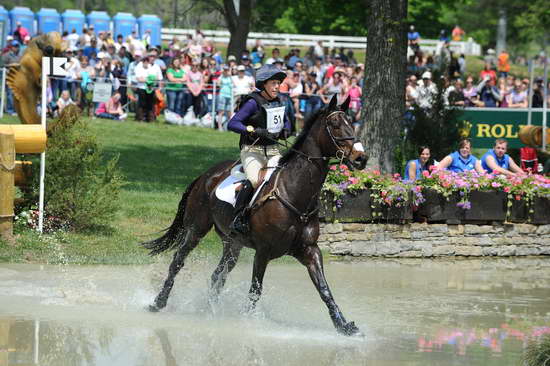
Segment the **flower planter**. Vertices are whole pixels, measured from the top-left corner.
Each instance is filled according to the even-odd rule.
[[[509,209],[509,216],[507,217],[507,221],[515,223],[524,223],[528,222],[528,210],[526,202],[523,200],[518,200],[512,199],[511,201],[512,205]]]
[[[367,190],[360,192],[356,195],[345,193],[340,199],[342,202],[342,206],[338,208],[334,209],[333,195],[329,193],[323,195],[320,204],[319,217],[325,221],[330,222],[337,220],[341,222],[368,222],[372,221],[372,216],[371,199],[370,195],[371,191],[367,189]]]
[[[502,222],[506,220],[506,193],[501,191],[491,191],[487,192],[481,191],[471,191],[469,198],[471,205],[471,209],[464,209],[457,206],[460,201],[460,196],[457,194],[453,194],[447,199],[441,194],[434,190],[428,189],[423,192],[426,201],[419,207],[418,215],[424,218],[429,222],[445,222],[449,224],[493,222],[498,221]]]
[[[540,197],[536,197],[533,201],[532,207],[534,211],[530,215],[530,223],[535,224],[550,224],[550,199]]]

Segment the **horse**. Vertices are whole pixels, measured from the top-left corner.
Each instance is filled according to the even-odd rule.
[[[349,104],[349,98],[338,107],[335,95],[327,106],[310,117],[291,148],[281,157],[279,164],[250,207],[250,232],[246,235],[231,233],[229,226],[233,218],[233,206],[218,199],[215,194],[216,188],[230,173],[235,161],[225,161],[214,166],[198,177],[188,186],[180,201],[175,219],[171,225],[161,237],[141,244],[153,255],[172,249],[176,249],[163,288],[148,309],[154,313],[165,307],[176,276],[183,266],[186,258],[213,226],[223,245],[222,256],[211,277],[209,298],[216,300],[226,281],[227,277],[236,265],[242,246],[255,249],[252,278],[246,309],[252,311],[261,295],[263,280],[268,261],[290,254],[306,267],[313,283],[326,306],[337,332],[349,336],[362,334],[354,322],[347,322],[333,297],[324,274],[322,254],[317,244],[319,232],[318,202],[321,188],[329,169],[329,160],[334,158],[354,169],[364,169],[367,157],[346,114]]]

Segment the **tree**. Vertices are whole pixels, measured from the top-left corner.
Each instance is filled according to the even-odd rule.
[[[364,126],[361,132],[361,138],[370,156],[368,166],[380,168],[383,172],[392,172],[394,164],[394,150],[400,136],[400,124],[405,111],[405,84],[407,35],[407,0],[372,0],[367,2],[367,46],[365,66],[364,99],[362,115],[366,116]]]

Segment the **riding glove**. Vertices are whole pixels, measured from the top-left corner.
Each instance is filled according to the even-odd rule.
[[[268,130],[263,128],[255,128],[253,132],[251,133],[254,137],[263,138],[270,138],[272,137]]]

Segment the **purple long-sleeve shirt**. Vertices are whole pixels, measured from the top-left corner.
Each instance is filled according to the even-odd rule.
[[[260,107],[254,99],[250,99],[244,103],[237,112],[231,119],[228,124],[228,130],[241,134],[247,134],[246,125],[246,121],[252,116],[257,113]],[[284,128],[290,131],[291,129],[291,124],[285,112],[284,119]]]

